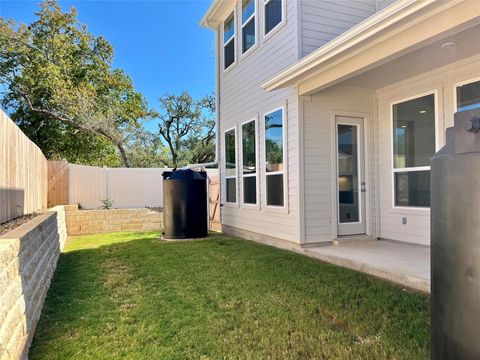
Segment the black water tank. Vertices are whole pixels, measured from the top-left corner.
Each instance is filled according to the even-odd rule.
[[[476,360],[480,359],[480,216],[480,203],[479,199],[480,185],[480,109],[472,109],[454,114],[454,128],[448,128],[446,132],[446,144],[431,160],[431,270],[431,360],[437,360]]]
[[[206,172],[199,172],[188,169],[189,170],[179,170],[172,172],[163,172],[163,184],[164,206],[163,210],[164,220],[164,235],[166,239],[178,239],[206,237],[208,233],[207,194],[207,176]]]

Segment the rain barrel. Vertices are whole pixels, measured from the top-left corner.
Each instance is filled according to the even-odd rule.
[[[207,176],[206,172],[195,171],[188,169],[182,169],[172,172],[163,172],[163,187],[164,205],[163,209],[164,223],[164,239],[176,239],[197,238],[206,237],[208,233],[207,191]]]
[[[454,128],[447,129],[446,144],[432,159],[431,164],[431,343],[431,360],[464,359],[480,359],[480,109],[456,113],[454,119]]]

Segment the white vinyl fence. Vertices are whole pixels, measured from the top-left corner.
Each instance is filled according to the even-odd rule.
[[[103,205],[102,200],[107,199],[113,200],[113,208],[163,207],[163,179],[162,175],[164,171],[169,171],[169,168],[106,168],[69,164],[69,204],[79,204],[86,209],[97,209]],[[209,176],[213,176],[218,175],[218,170],[209,168],[208,172]]]

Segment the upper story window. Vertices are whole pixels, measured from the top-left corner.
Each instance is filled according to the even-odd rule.
[[[456,111],[464,111],[473,109],[480,108],[480,81],[474,81],[476,82],[471,82],[457,87],[456,90],[457,103],[457,107]]]
[[[393,166],[394,180],[394,205],[402,207],[430,207],[430,159],[436,151],[436,125],[435,102],[435,93],[394,104],[393,109]]]
[[[242,54],[246,52],[255,45],[256,40],[255,27],[255,0],[242,0]]]
[[[264,121],[265,127],[264,131],[265,141],[266,191],[266,202],[267,206],[273,206],[284,207],[284,120],[283,107],[265,115]]]
[[[266,35],[282,22],[283,18],[283,6],[282,2],[285,0],[264,0],[265,8],[265,35]]]
[[[225,200],[228,203],[236,203],[237,201],[236,196],[237,192],[236,187],[237,180],[236,161],[236,132],[234,127],[233,129],[226,131],[224,135],[225,147],[225,176],[226,182],[225,187],[226,191]]]
[[[235,61],[235,14],[233,11],[230,16],[228,16],[224,23],[223,36],[224,34],[224,69],[226,69],[232,65]]]

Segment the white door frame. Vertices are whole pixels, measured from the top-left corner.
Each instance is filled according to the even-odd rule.
[[[364,193],[365,197],[364,201],[363,220],[365,224],[365,235],[367,236],[371,235],[371,226],[370,222],[371,216],[371,193],[374,185],[370,174],[370,151],[371,151],[368,140],[370,135],[369,122],[371,119],[371,114],[360,112],[354,112],[333,110],[335,111],[330,111],[331,129],[331,151],[332,157],[331,166],[332,182],[331,180],[332,198],[332,234],[334,239],[338,237],[338,225],[339,221],[338,208],[338,183],[337,160],[337,117],[345,117],[358,118],[363,120],[363,135],[361,139],[363,150],[363,180],[364,178],[366,192]]]

